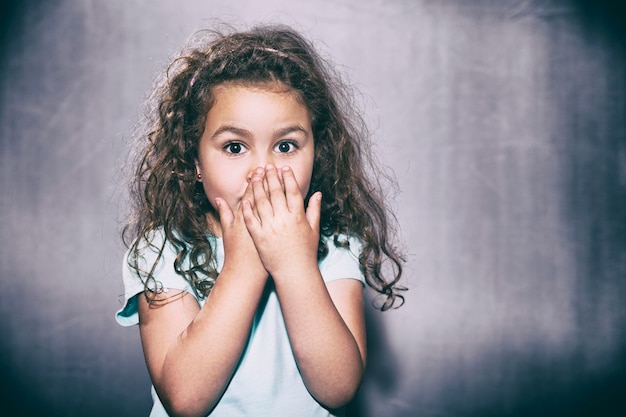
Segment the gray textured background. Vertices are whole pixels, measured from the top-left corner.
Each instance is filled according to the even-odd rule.
[[[368,309],[371,357],[368,376],[353,407],[356,416],[446,416],[615,415],[625,411],[626,349],[626,89],[624,8],[611,1],[429,0],[245,1],[94,1],[64,0],[0,5],[2,43],[0,51],[0,407],[18,406],[20,415],[73,416],[142,416],[150,409],[149,385],[136,328],[122,329],[112,320],[122,291],[120,272],[123,247],[118,238],[118,223],[126,199],[119,171],[127,152],[125,139],[140,113],[154,75],[191,33],[217,18],[243,24],[271,20],[295,25],[321,46],[363,92],[360,100],[376,136],[379,157],[394,168],[402,188],[396,204],[409,257],[406,279],[410,291],[404,308],[384,315]]]

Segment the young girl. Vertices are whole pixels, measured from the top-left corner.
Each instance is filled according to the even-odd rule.
[[[143,141],[132,184],[133,214],[123,234],[132,240],[124,262],[125,304],[115,317],[125,327],[138,323],[146,362],[153,385],[154,406],[150,416],[339,416],[356,392],[364,372],[366,357],[363,291],[364,282],[382,295],[382,311],[403,304],[398,284],[403,257],[390,241],[393,229],[378,181],[367,177],[370,159],[366,135],[356,127],[361,119],[351,112],[345,89],[308,42],[290,27],[258,27],[248,32],[210,35],[206,41],[186,49],[170,66],[154,97],[158,103],[148,132],[138,138]]]

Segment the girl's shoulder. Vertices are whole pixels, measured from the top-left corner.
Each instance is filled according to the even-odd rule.
[[[147,290],[158,292],[168,292],[172,290],[185,291],[191,294],[201,303],[202,299],[189,281],[176,271],[175,262],[180,251],[166,236],[165,231],[161,228],[150,231],[143,236],[135,239],[123,257],[122,276],[124,289],[123,306],[116,314],[116,319],[119,324],[126,326],[137,324],[138,320],[137,296]],[[208,235],[208,240],[215,244],[219,255],[222,251],[221,240]]]
[[[147,257],[151,260],[155,261],[157,257],[164,258],[176,257],[182,248],[177,247],[171,240],[167,238],[166,234],[162,227],[147,231],[146,234],[135,239],[130,246],[130,248],[126,253],[127,258],[131,251],[142,257]],[[221,245],[221,239],[211,235],[206,236],[214,250],[218,250]],[[185,240],[173,231],[175,237],[182,242]]]
[[[365,278],[362,272],[359,259],[363,246],[361,239],[354,235],[340,234],[335,238],[331,236],[323,238],[328,249],[328,253],[319,263],[319,268],[325,283],[337,279],[349,278],[358,280],[365,284]]]

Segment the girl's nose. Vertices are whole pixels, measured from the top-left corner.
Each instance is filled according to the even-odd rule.
[[[262,176],[264,172],[264,168],[262,167],[256,167],[248,171],[247,178],[248,183],[252,178],[252,177],[256,175],[258,176]]]
[[[275,163],[274,159],[272,155],[263,155],[262,157],[256,158],[255,165],[249,168],[252,170],[257,169],[255,168],[260,167],[264,168],[269,164],[275,165]]]

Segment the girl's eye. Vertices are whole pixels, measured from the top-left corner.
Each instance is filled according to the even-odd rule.
[[[224,150],[228,153],[234,154],[238,154],[242,152],[243,148],[241,143],[234,142],[227,144],[224,148]]]
[[[281,142],[278,144],[276,149],[281,153],[289,153],[295,151],[297,148],[297,144],[293,142],[287,141],[283,141],[285,142]]]

